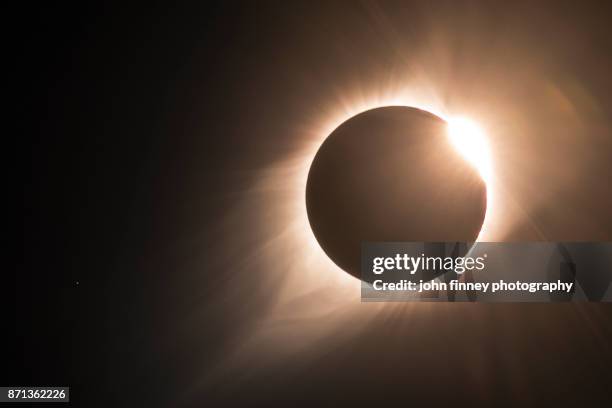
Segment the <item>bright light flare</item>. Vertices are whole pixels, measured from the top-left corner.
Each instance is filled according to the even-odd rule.
[[[478,170],[487,187],[487,205],[484,222],[476,241],[489,240],[489,232],[494,204],[494,193],[492,162],[490,150],[485,132],[477,123],[470,119],[465,117],[452,117],[446,119],[448,124],[448,135],[451,142],[463,157]]]
[[[487,185],[491,182],[491,173],[492,175],[490,154],[485,133],[481,127],[474,121],[464,117],[448,118],[448,135],[452,143],[464,158],[476,168]]]

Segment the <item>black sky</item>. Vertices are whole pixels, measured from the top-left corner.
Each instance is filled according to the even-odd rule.
[[[374,323],[357,338],[342,339],[302,356],[263,366],[249,365],[241,375],[213,376],[210,369],[222,362],[272,301],[274,286],[265,287],[261,266],[237,275],[235,267],[242,255],[255,252],[264,239],[256,230],[269,203],[245,209],[240,222],[225,221],[257,178],[258,172],[304,144],[293,130],[337,101],[336,93],[357,84],[367,87],[390,67],[401,67],[433,43],[431,32],[446,26],[443,37],[454,39],[445,51],[453,68],[433,67],[433,78],[445,78],[449,68],[463,96],[444,95],[450,105],[464,104],[478,113],[494,102],[516,107],[506,125],[517,126],[521,117],[532,134],[559,119],[554,110],[541,108],[532,84],[549,77],[584,96],[574,110],[590,143],[582,150],[546,139],[563,132],[560,125],[541,137],[497,139],[509,159],[503,170],[529,169],[529,178],[508,178],[510,187],[532,221],[518,220],[508,239],[611,240],[612,108],[612,32],[609,26],[611,11],[597,3],[411,2],[198,2],[194,4],[33,4],[9,17],[19,23],[14,35],[17,46],[11,64],[16,67],[19,154],[16,172],[23,187],[23,258],[5,273],[16,276],[15,328],[5,330],[12,344],[1,370],[5,385],[70,385],[73,406],[180,406],[348,403],[402,401],[406,403],[496,405],[504,404],[601,406],[610,396],[612,310],[607,304],[441,305],[435,310],[421,308],[412,326],[397,311]],[[541,200],[531,192],[564,165],[575,178],[554,184]],[[496,90],[497,100],[491,98],[483,89]]]

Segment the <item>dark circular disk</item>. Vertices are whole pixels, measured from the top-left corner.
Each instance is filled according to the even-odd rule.
[[[360,254],[362,242],[416,241],[421,242],[474,242],[483,224],[486,208],[486,186],[476,169],[463,158],[451,144],[447,136],[446,122],[433,114],[419,109],[401,106],[390,106],[368,110],[345,121],[329,135],[317,152],[309,171],[306,190],[307,213],[312,230],[321,247],[333,262],[353,276],[360,278]]]

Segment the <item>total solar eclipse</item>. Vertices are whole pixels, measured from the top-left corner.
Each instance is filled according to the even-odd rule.
[[[360,254],[362,242],[416,241],[421,242],[474,242],[478,236],[484,221],[487,203],[487,189],[481,173],[450,141],[447,121],[429,112],[406,106],[388,106],[365,111],[345,121],[328,136],[315,155],[309,171],[306,188],[306,205],[309,222],[318,243],[331,260],[343,270],[356,277],[360,278]]]

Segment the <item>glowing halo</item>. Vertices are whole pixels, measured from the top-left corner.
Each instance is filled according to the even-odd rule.
[[[432,89],[412,86],[409,92],[391,91],[392,97],[369,94],[367,98],[355,89],[353,94],[329,99],[329,104],[305,115],[303,123],[295,123],[291,129],[298,143],[293,150],[260,170],[227,222],[237,225],[248,223],[253,231],[257,231],[257,245],[251,248],[242,268],[245,274],[252,272],[253,268],[264,271],[259,277],[262,288],[275,285],[269,306],[257,317],[256,327],[249,332],[227,358],[220,362],[215,371],[221,379],[221,372],[237,370],[259,359],[267,364],[283,361],[279,356],[294,356],[316,344],[320,347],[332,347],[337,342],[358,334],[383,313],[401,312],[407,320],[431,313],[435,307],[446,307],[432,303],[361,303],[359,297],[361,281],[342,270],[327,255],[320,246],[311,228],[307,213],[305,194],[310,167],[319,148],[332,131],[349,118],[364,111],[385,106],[409,106],[428,111],[447,121],[450,116]],[[478,240],[487,240],[487,226],[491,219],[495,184],[492,166],[487,177],[487,207],[485,217]],[[260,216],[254,219],[249,215],[257,205]],[[344,327],[343,333],[338,333],[337,326]],[[242,293],[237,291],[234,296],[239,299]]]

